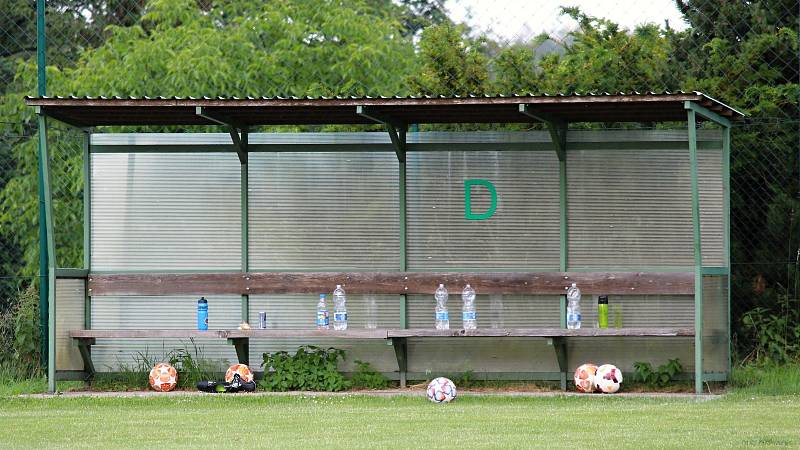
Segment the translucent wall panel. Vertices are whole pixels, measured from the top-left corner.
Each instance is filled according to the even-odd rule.
[[[73,344],[72,340],[69,336],[70,331],[84,329],[84,314],[85,282],[81,279],[72,279],[58,278],[56,284],[56,370],[84,370],[83,363],[77,346]]]
[[[197,329],[196,313],[197,297],[191,296],[147,297],[143,296],[97,296],[92,298],[92,328],[101,330],[148,329],[170,329],[193,330]],[[237,360],[233,346],[220,339],[98,339],[97,344],[92,347],[92,358],[97,371],[113,371],[124,365],[130,367],[143,357],[159,360],[172,352],[182,349],[193,352],[196,348],[200,350],[202,357],[217,361],[222,367]],[[207,297],[209,304],[209,329],[236,329],[241,321],[241,296],[214,296]]]
[[[704,266],[724,267],[728,264],[724,259],[724,208],[722,162],[722,149],[705,149],[698,152],[698,166],[700,200],[702,256]]]
[[[398,368],[393,348],[384,340],[322,339],[291,338],[279,339],[254,339],[250,341],[250,357],[252,366],[260,368],[264,352],[286,351],[293,353],[302,345],[314,345],[325,348],[333,347],[345,350],[347,358],[340,365],[340,370],[351,371],[355,369],[355,360],[367,361],[377,370],[387,372],[396,372]],[[272,329],[316,329],[315,323],[318,295],[255,295],[250,297],[250,325],[258,327],[258,312],[266,311],[268,327]],[[375,319],[379,328],[399,328],[400,296],[384,295],[374,295],[376,307]],[[368,317],[366,303],[367,295],[347,295],[348,329],[362,329],[366,327]],[[332,325],[333,307],[332,301],[329,305]]]
[[[252,153],[249,162],[250,266],[253,270],[264,269],[302,270],[307,269],[330,270],[363,269],[368,270],[391,270],[399,268],[399,236],[398,163],[394,152],[345,152],[327,153],[314,152],[310,153]]]
[[[728,276],[704,276],[704,304],[704,328],[703,332],[704,340],[704,372],[727,372],[730,355],[730,336],[728,330],[729,315],[728,290]]]
[[[687,266],[693,264],[690,184],[688,150],[652,150],[644,146],[640,148],[615,150],[576,150],[567,152],[568,194],[569,267],[635,267],[640,265],[659,266]]]
[[[212,270],[237,269],[241,267],[240,220],[240,167],[237,157],[230,153],[167,154],[152,153],[97,153],[92,155],[91,262],[93,270]]]
[[[479,328],[530,328],[559,326],[559,296],[488,295],[476,295],[476,307]],[[435,303],[434,295],[409,295],[407,311],[409,328],[433,328]],[[463,328],[461,317],[463,302],[459,291],[450,294],[448,305],[451,329],[459,329]]]
[[[592,267],[693,266],[693,240],[691,218],[691,184],[688,145],[685,131],[635,131],[630,133],[614,132],[577,132],[569,139],[580,143],[567,152],[569,252],[568,263],[571,268]],[[701,227],[703,234],[704,266],[722,266],[722,191],[721,134],[716,130],[698,132],[698,154],[701,203]]]
[[[559,196],[558,161],[553,151],[490,151],[440,152],[414,152],[407,155],[407,179],[408,267],[413,270],[430,269],[448,270],[467,269],[483,271],[502,268],[529,269],[557,269],[559,262]],[[490,181],[497,191],[496,213],[484,220],[465,220],[465,183],[469,179],[480,179]],[[485,187],[473,187],[472,192],[472,212],[479,215],[491,207],[491,195]]]

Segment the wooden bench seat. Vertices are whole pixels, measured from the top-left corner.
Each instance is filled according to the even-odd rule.
[[[95,371],[91,358],[90,347],[96,343],[96,339],[134,339],[138,338],[163,339],[179,339],[200,338],[225,339],[236,348],[238,362],[249,365],[249,342],[250,338],[259,339],[305,338],[312,339],[324,338],[345,339],[377,339],[386,340],[393,346],[398,364],[401,386],[405,387],[407,368],[407,338],[492,338],[517,337],[546,338],[548,345],[553,346],[561,375],[561,387],[565,390],[568,371],[566,349],[566,339],[573,337],[690,337],[695,335],[693,328],[610,328],[606,329],[586,328],[574,330],[559,328],[509,328],[499,329],[486,328],[474,330],[454,329],[447,330],[425,329],[350,329],[345,331],[306,329],[293,329],[211,330],[206,331],[173,329],[169,330],[73,330],[68,334],[77,342],[84,365],[91,377]]]

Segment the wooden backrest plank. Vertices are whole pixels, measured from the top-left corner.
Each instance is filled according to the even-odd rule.
[[[314,294],[331,292],[337,284],[342,284],[349,294],[433,294],[439,283],[444,283],[453,292],[457,292],[467,283],[471,284],[479,294],[527,294],[556,295],[565,293],[572,282],[577,283],[584,294],[641,295],[692,295],[694,291],[694,275],[690,272],[470,272],[466,273],[436,272],[253,272],[247,273],[203,273],[181,274],[158,273],[146,274],[91,274],[87,277],[90,296],[133,295],[152,295],[156,296],[177,295],[272,294]]]

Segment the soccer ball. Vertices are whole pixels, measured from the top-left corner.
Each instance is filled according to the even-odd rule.
[[[623,380],[622,373],[616,366],[609,364],[604,364],[597,368],[597,371],[594,378],[594,383],[597,390],[603,393],[614,393],[618,391]]]
[[[455,384],[450,379],[443,377],[439,377],[432,380],[427,387],[427,396],[429,400],[435,403],[440,403],[449,402],[456,398],[457,394]]]
[[[254,374],[248,366],[244,364],[234,364],[227,369],[225,376],[225,381],[228,383],[232,382],[234,378],[234,375],[238,374],[243,382],[252,382],[254,378]]]
[[[586,363],[577,368],[574,374],[574,383],[576,388],[579,392],[590,393],[595,390],[595,375],[598,369],[597,366],[591,363]]]
[[[155,365],[151,370],[149,374],[149,384],[155,391],[166,392],[173,390],[177,386],[178,378],[178,374],[176,370],[171,364],[161,362]]]

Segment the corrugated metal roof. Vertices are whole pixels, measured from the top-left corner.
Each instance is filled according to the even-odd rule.
[[[694,102],[720,115],[733,119],[741,117],[742,113],[700,92],[663,92],[540,94],[441,96],[337,97],[179,97],[25,97],[27,105],[40,107],[44,113],[57,119],[79,126],[124,125],[213,125],[220,121],[238,126],[304,124],[370,124],[385,120],[401,123],[529,123],[537,120],[520,112],[520,105],[527,105],[536,116],[570,122],[654,122],[687,120],[683,102]],[[359,113],[358,106],[367,108]]]

